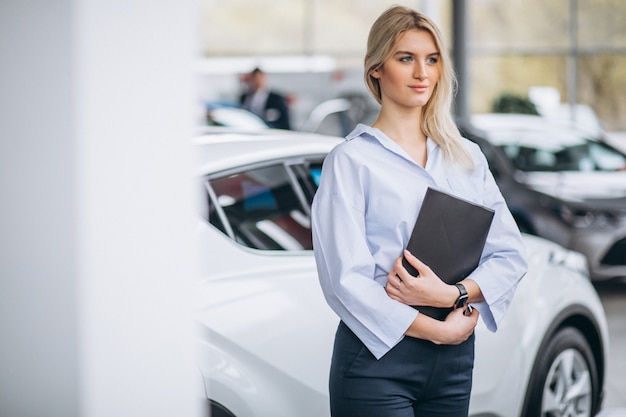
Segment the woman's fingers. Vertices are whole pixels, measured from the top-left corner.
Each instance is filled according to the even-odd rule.
[[[404,256],[408,262],[410,264],[418,271],[419,275],[421,275],[426,272],[431,270],[430,269],[427,265],[422,262],[417,258],[410,252],[408,250],[404,250]]]
[[[422,276],[432,273],[431,269],[408,251],[409,250],[404,250],[404,255],[396,259],[394,266],[395,273],[402,279],[416,278],[411,273],[407,271],[403,264],[403,258],[406,258],[407,262],[415,268],[418,272],[418,276]]]
[[[411,277],[411,276],[402,265],[402,257],[397,258],[392,269],[389,273],[387,277],[387,283],[392,285],[396,287]]]
[[[468,316],[463,309],[455,309],[450,313],[446,319],[447,324],[450,326],[449,330],[447,343],[452,344],[458,344],[468,339],[474,331],[478,318],[478,312],[475,308]]]

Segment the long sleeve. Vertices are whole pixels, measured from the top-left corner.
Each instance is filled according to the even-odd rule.
[[[477,282],[486,302],[474,304],[479,310],[487,328],[492,331],[496,331],[512,300],[515,289],[527,270],[527,264],[525,247],[518,228],[502,196],[488,167],[485,157],[479,152],[475,152],[475,159],[479,162],[477,167],[478,173],[483,179],[482,204],[495,210],[495,216],[485,246],[479,267],[468,277]]]
[[[488,329],[495,331],[509,306],[518,283],[526,271],[525,248],[519,231],[489,170],[486,159],[476,144],[466,141],[466,145],[475,162],[476,168],[470,172],[460,168],[444,157],[442,150],[431,139],[427,141],[428,160],[425,168],[418,165],[394,142],[376,129],[361,125],[327,156],[322,169],[321,182],[312,206],[312,222],[314,250],[320,284],[329,305],[378,359],[403,338],[405,332],[417,315],[418,310],[390,298],[384,290],[387,275],[407,244],[427,188],[432,187],[489,207],[495,210],[494,220],[478,267],[469,277],[477,282],[484,296],[484,302],[474,304],[479,310]]]
[[[328,303],[343,321],[352,329],[374,355],[379,358],[402,339],[406,330],[417,315],[417,311],[388,297],[381,282],[375,280],[376,270],[376,263],[367,244],[365,225],[365,190],[367,186],[358,175],[350,172],[349,162],[333,155],[326,160],[323,167],[324,179],[315,197],[312,209],[313,233],[314,249],[320,283]]]

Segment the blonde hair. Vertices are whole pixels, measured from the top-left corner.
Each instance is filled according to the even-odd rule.
[[[455,73],[443,44],[441,33],[435,24],[424,15],[407,7],[393,6],[381,14],[371,27],[367,44],[367,50],[364,62],[364,78],[368,89],[380,105],[382,100],[379,80],[372,76],[372,72],[381,67],[386,60],[390,58],[399,35],[410,30],[421,30],[430,33],[440,54],[441,75],[430,99],[424,107],[422,112],[421,127],[424,133],[435,141],[443,150],[445,155],[454,161],[470,169],[475,167],[470,153],[463,145],[463,140],[455,123],[451,112],[454,93],[457,83]]]

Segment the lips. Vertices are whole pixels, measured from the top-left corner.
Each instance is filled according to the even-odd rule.
[[[413,85],[409,86],[411,89],[417,92],[424,92],[428,90],[428,86],[426,85]]]

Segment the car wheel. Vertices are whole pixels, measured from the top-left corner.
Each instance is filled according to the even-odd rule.
[[[597,367],[591,350],[588,343],[580,331],[571,327],[567,327],[557,332],[539,353],[530,380],[523,416],[530,417],[565,417],[569,416],[584,417],[590,417],[594,415],[598,407],[599,393]]]
[[[207,417],[235,417],[232,413],[223,406],[221,404],[208,400],[208,404],[207,411],[208,409]]]

